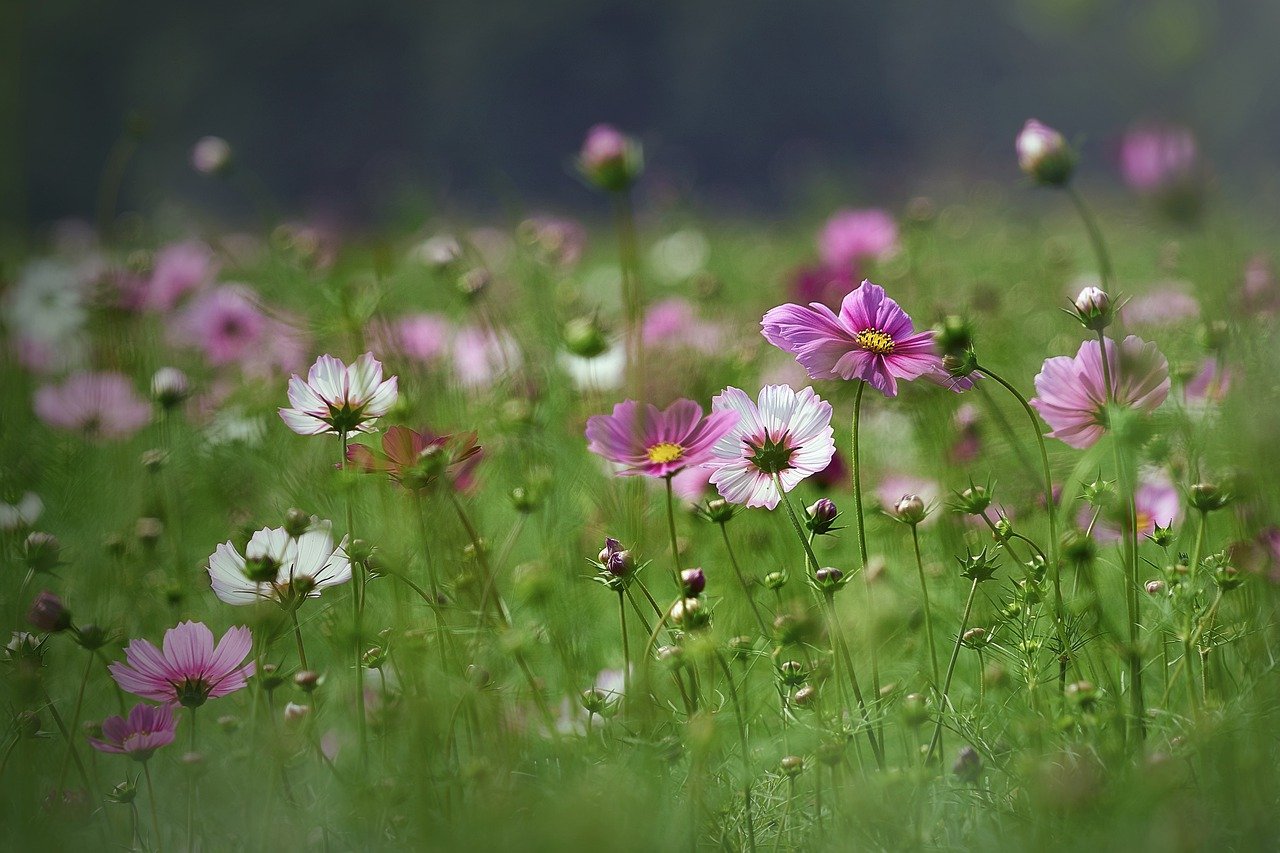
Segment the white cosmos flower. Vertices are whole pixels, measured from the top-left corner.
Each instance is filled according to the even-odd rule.
[[[28,491],[23,494],[17,502],[12,504],[0,502],[0,530],[13,530],[31,527],[42,513],[44,507],[41,499],[36,493]]]
[[[298,595],[316,599],[324,589],[345,583],[352,578],[346,537],[335,549],[329,521],[314,520],[311,528],[295,539],[282,528],[262,529],[253,534],[242,557],[231,541],[219,545],[209,559],[208,571],[214,592],[223,602],[233,605],[247,605],[264,599],[283,603]],[[251,580],[250,571],[261,570],[270,576],[274,567],[274,580]]]
[[[558,353],[558,360],[562,368],[569,376],[577,389],[587,391],[609,391],[621,388],[624,382],[626,356],[624,346],[615,344],[604,352],[592,358],[581,357],[568,352]]]
[[[31,262],[24,267],[12,289],[5,296],[3,305],[7,324],[15,334],[43,343],[56,344],[79,332],[85,324],[88,314],[84,301],[85,289],[76,267],[68,262],[52,259],[39,259]]]
[[[311,366],[306,382],[296,375],[289,380],[288,395],[292,408],[279,408],[280,415],[288,427],[300,435],[336,434],[373,431],[373,423],[388,412],[398,397],[397,376],[383,381],[383,365],[370,353],[365,353],[349,366],[333,356],[323,355]]]
[[[713,460],[705,464],[713,472],[709,481],[729,503],[774,509],[781,499],[773,475],[778,475],[785,491],[790,491],[806,478],[825,469],[835,452],[831,423],[832,407],[807,387],[798,392],[786,385],[768,385],[761,390],[758,404],[740,389],[730,386],[712,400],[712,411],[732,410],[739,414],[738,424],[712,447]]]

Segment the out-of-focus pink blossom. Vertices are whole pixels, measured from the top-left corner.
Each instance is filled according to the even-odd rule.
[[[1139,125],[1127,131],[1120,141],[1119,164],[1122,177],[1127,186],[1138,192],[1146,194],[1161,192],[1185,183],[1191,179],[1197,162],[1197,145],[1193,134],[1189,129],[1182,127],[1154,125]]]
[[[1130,299],[1122,308],[1120,312],[1122,320],[1128,324],[1144,326],[1166,326],[1197,318],[1200,313],[1199,303],[1188,291],[1190,286],[1182,282],[1167,282],[1159,285],[1150,291]]]
[[[191,345],[201,350],[209,363],[217,366],[244,360],[265,342],[270,325],[266,316],[260,308],[257,295],[245,285],[228,284],[219,286],[199,295],[175,318],[170,327],[170,338],[176,345]]]
[[[163,312],[172,310],[183,296],[200,289],[213,280],[218,270],[218,263],[211,248],[200,241],[188,241],[169,245],[158,251],[155,257],[150,275],[142,285],[143,289],[136,297],[136,308]]]
[[[80,373],[73,375],[60,385],[46,385],[37,390],[34,405],[36,415],[47,425],[66,430],[80,431],[93,438],[108,439],[120,439],[128,437],[146,425],[151,419],[151,407],[136,391],[132,383],[122,374],[111,372],[99,373]]]
[[[683,347],[709,353],[717,351],[721,348],[723,332],[720,326],[700,318],[695,307],[688,301],[679,297],[672,297],[660,301],[650,306],[643,321],[642,332],[643,343],[646,348],[673,347]]]
[[[891,215],[880,209],[842,209],[833,214],[824,225],[819,234],[817,243],[820,257],[827,268],[851,270],[861,262],[867,260],[881,260],[895,253],[898,248],[898,226]]]

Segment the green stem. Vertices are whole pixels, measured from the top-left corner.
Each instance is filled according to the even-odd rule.
[[[1105,289],[1110,292],[1114,285],[1114,275],[1109,253],[1106,247],[1101,231],[1093,214],[1081,195],[1075,187],[1068,183],[1067,192],[1085,227],[1099,266],[1099,272]]]
[[[290,613],[301,669],[309,669],[304,646],[302,634],[297,614],[298,607],[301,601],[290,607]]]
[[[162,842],[158,818],[155,789],[151,776],[149,768],[149,762],[143,762],[144,775],[147,783],[150,812],[154,842],[157,853],[161,853],[162,849]]]
[[[363,628],[364,590],[364,570],[362,564],[352,560],[353,641],[355,685],[355,701],[361,769],[367,772],[368,766],[367,721],[364,694],[362,632]],[[353,546],[356,540],[354,532],[354,513],[351,494],[347,493],[346,515],[348,540]],[[341,450],[340,468],[345,472],[347,465],[349,434],[344,431],[340,434]]]
[[[911,527],[914,551],[922,593],[927,641],[929,645],[934,689],[938,689],[940,682],[940,670],[938,664],[929,597],[918,536],[918,527],[915,523]]]
[[[639,400],[642,395],[643,365],[644,353],[641,333],[642,323],[643,300],[638,272],[638,244],[631,196],[628,190],[613,193],[615,220],[619,249],[619,260],[626,320],[625,338],[627,385],[633,397]]]
[[[732,567],[759,626],[762,636],[770,637],[770,631],[761,613],[738,562],[729,537],[728,537],[726,524],[720,522],[719,526]]]
[[[673,578],[678,595],[682,592],[681,573],[681,568],[674,513],[674,498],[672,482],[672,475],[668,475],[665,479],[666,483],[666,499],[667,517],[674,571]]]
[[[81,777],[87,791],[93,791],[94,787],[83,763],[75,747],[72,735],[47,692],[45,696],[51,714],[60,732],[68,744],[68,749]]]
[[[860,435],[860,410],[866,385],[865,381],[859,381],[855,395],[854,407],[851,423],[851,466],[857,527],[857,538],[868,611],[874,613],[871,584],[867,569],[868,557],[865,529],[865,520],[861,482]],[[879,704],[881,688],[878,659],[877,640],[873,632],[869,645],[869,654],[872,672],[873,703]],[[815,570],[819,567],[815,559],[814,564]]]
[[[748,846],[752,853],[757,850],[753,815],[750,754],[741,704],[732,673],[722,654],[717,650],[716,657],[726,677],[738,730],[742,755],[744,777],[743,782],[743,793],[748,834]]]
[[[949,691],[962,642],[967,627],[979,581],[975,579],[971,584],[971,588],[967,598],[961,624],[947,669],[942,692],[942,704],[939,709],[939,714],[927,757],[931,760],[941,741],[944,715],[949,705]]]
[[[621,588],[618,592],[618,598],[620,621],[620,627],[624,658],[624,696],[631,698],[631,672],[629,644],[626,615],[626,598],[624,592]]]
[[[79,687],[76,701],[73,712],[71,731],[74,732],[78,731],[79,727],[84,696],[88,679],[95,657],[90,652]],[[61,766],[56,790],[61,791],[64,786],[66,774],[69,768],[71,753],[71,745],[68,741],[68,749],[64,756]]]

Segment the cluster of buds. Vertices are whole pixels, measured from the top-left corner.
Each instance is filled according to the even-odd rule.
[[[609,124],[598,124],[588,130],[577,159],[577,166],[580,173],[588,182],[600,189],[611,192],[621,192],[630,188],[643,171],[643,152],[640,143]]]
[[[825,535],[840,529],[834,526],[840,514],[836,504],[828,498],[822,498],[805,509],[805,527],[815,535]]]
[[[1064,186],[1070,181],[1077,159],[1074,151],[1060,132],[1038,120],[1030,119],[1024,125],[1016,139],[1016,151],[1020,169],[1038,185],[1049,186]]]

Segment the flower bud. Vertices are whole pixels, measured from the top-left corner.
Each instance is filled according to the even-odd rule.
[[[562,332],[562,337],[568,351],[574,355],[588,359],[597,358],[609,349],[609,340],[596,316],[573,318],[566,323]]]
[[[911,693],[904,696],[900,709],[905,723],[912,728],[917,728],[928,720],[928,711],[927,702],[924,696],[918,693]]]
[[[1152,596],[1157,596],[1163,594],[1167,588],[1165,581],[1158,579],[1154,579],[1147,582],[1145,586],[1145,591]]]
[[[289,536],[296,539],[300,537],[310,528],[311,522],[311,517],[301,509],[294,507],[286,511],[283,525],[286,532]]]
[[[27,619],[29,623],[39,630],[48,633],[56,633],[69,629],[72,624],[72,616],[59,597],[48,591],[42,591],[36,596],[27,612]]]
[[[215,721],[221,731],[229,734],[234,733],[240,729],[240,719],[233,715],[221,715]]]
[[[807,684],[800,687],[792,696],[792,701],[797,707],[806,708],[810,706],[816,701],[818,694],[817,689],[812,685]]]
[[[991,504],[991,495],[984,485],[976,484],[962,491],[955,502],[955,508],[960,512],[971,515],[982,515]]]
[[[369,541],[362,539],[355,539],[350,545],[348,552],[349,558],[354,562],[363,563],[368,561],[374,550],[374,546]]]
[[[152,399],[165,410],[173,409],[184,401],[190,394],[190,383],[186,375],[180,370],[170,367],[162,367],[153,376],[151,384]]]
[[[1016,149],[1019,166],[1036,184],[1051,186],[1063,186],[1070,180],[1076,161],[1075,155],[1063,136],[1056,130],[1034,119],[1029,119],[1016,138]]]
[[[165,450],[153,448],[143,452],[140,457],[140,461],[143,467],[149,472],[154,474],[162,469],[167,461],[168,455]]]
[[[1111,324],[1114,316],[1113,307],[1109,295],[1100,288],[1093,286],[1083,288],[1076,298],[1073,305],[1073,312],[1085,328],[1097,332],[1101,331]]]
[[[829,740],[820,744],[817,750],[817,755],[820,761],[828,766],[833,767],[839,764],[843,758],[845,750],[845,742],[838,740]]]
[[[776,591],[782,588],[787,582],[787,577],[785,573],[780,571],[775,571],[764,575],[763,582],[766,588],[772,591]]]
[[[815,582],[820,589],[825,592],[833,592],[839,590],[844,584],[844,574],[840,569],[832,567],[825,567],[817,570],[814,575]]]
[[[283,715],[284,721],[288,724],[295,725],[307,719],[311,712],[311,705],[288,702],[283,711]]]
[[[247,579],[255,583],[275,583],[281,564],[268,554],[262,554],[246,557],[243,573]]]
[[[737,506],[728,502],[721,498],[714,498],[707,501],[700,513],[708,520],[717,524],[725,524],[732,520],[738,510]]]
[[[613,192],[625,190],[631,186],[643,170],[643,154],[639,144],[609,124],[598,124],[588,130],[578,157],[578,167],[581,174],[590,182],[600,189]]]
[[[1172,531],[1172,521],[1169,525],[1162,527],[1157,523],[1155,523],[1152,531],[1149,535],[1150,539],[1157,545],[1162,548],[1167,548],[1173,544],[1175,537]]]
[[[34,572],[43,572],[52,570],[60,564],[60,542],[56,537],[49,533],[38,531],[33,531],[26,538],[24,544],[24,554],[27,567]]]
[[[965,631],[962,636],[962,643],[966,646],[973,649],[980,649],[986,646],[990,640],[990,636],[987,630],[981,627],[974,627]]]
[[[262,687],[270,692],[281,686],[284,682],[284,676],[280,673],[277,665],[269,663],[262,665],[258,673],[258,680]]]
[[[935,330],[934,335],[939,353],[945,356],[949,355],[961,358],[972,351],[973,343],[973,333],[972,324],[966,319],[958,315],[948,315]]]
[[[456,287],[460,295],[470,302],[476,300],[488,289],[494,278],[490,271],[482,267],[477,267],[466,271],[460,275],[456,283]]]
[[[1189,498],[1191,505],[1196,509],[1206,513],[1223,508],[1229,501],[1229,496],[1216,484],[1202,482],[1191,486]]]
[[[538,509],[540,502],[535,490],[520,486],[516,486],[511,489],[508,496],[514,509],[523,516],[534,512]]]
[[[295,686],[307,693],[312,693],[323,681],[323,676],[319,673],[313,670],[301,670],[295,674],[293,679]]]
[[[965,746],[960,750],[952,768],[952,773],[963,782],[972,784],[977,782],[982,772],[982,759],[978,752],[971,746]]]
[[[141,517],[135,522],[134,535],[139,541],[148,546],[154,545],[161,537],[164,531],[164,524],[159,518],[151,517]]]
[[[793,778],[801,773],[804,768],[804,763],[803,758],[795,755],[788,755],[781,759],[780,764],[780,769],[783,774],[789,778]]]
[[[95,624],[87,624],[78,629],[76,635],[77,643],[83,648],[90,651],[94,651],[103,647],[111,640],[108,631]]]
[[[606,538],[606,547],[599,552],[599,561],[609,573],[616,577],[623,578],[630,576],[635,570],[636,566],[634,558],[628,550],[622,548],[618,540],[611,538]]]
[[[213,175],[224,171],[230,164],[232,156],[232,151],[228,141],[216,136],[206,136],[199,139],[192,148],[190,156],[191,164],[194,170],[203,175]]]
[[[816,535],[824,535],[830,532],[839,514],[838,510],[834,502],[827,498],[821,498],[805,510],[805,527]]]
[[[788,660],[781,663],[778,667],[779,675],[783,682],[790,686],[795,686],[803,684],[807,678],[807,674],[803,664],[795,660]]]
[[[697,598],[683,598],[674,603],[670,612],[670,618],[673,623],[686,630],[692,631],[706,626],[711,618],[708,611],[704,610],[701,601]]]
[[[704,591],[706,584],[706,580],[704,572],[701,568],[693,568],[682,571],[681,576],[681,584],[684,594],[688,598],[696,598]]]
[[[910,494],[904,496],[898,501],[893,510],[893,516],[898,520],[906,524],[914,526],[922,522],[927,514],[923,499],[919,495]]]
[[[136,784],[130,781],[126,780],[116,784],[106,796],[107,801],[117,804],[127,805],[133,802],[136,796]]]
[[[1098,697],[1098,691],[1094,684],[1086,680],[1080,680],[1066,686],[1065,691],[1065,697],[1067,701],[1084,711],[1091,710]]]

